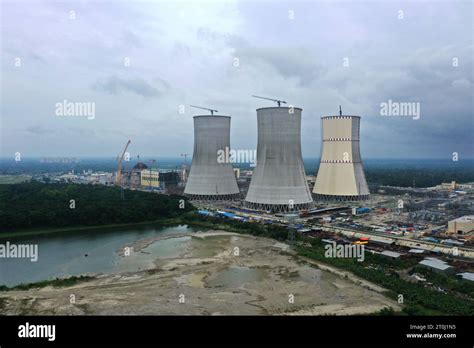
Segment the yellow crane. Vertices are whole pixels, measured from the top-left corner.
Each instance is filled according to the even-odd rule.
[[[118,164],[116,177],[116,181],[115,183],[120,186],[122,183],[122,162],[123,160],[128,147],[131,142],[129,139],[121,155],[117,158]]]

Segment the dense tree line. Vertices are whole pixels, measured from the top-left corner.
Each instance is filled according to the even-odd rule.
[[[184,212],[194,210],[193,206],[182,197],[178,196],[169,196],[139,191],[124,190],[122,195],[121,188],[96,185],[62,184],[46,184],[34,182],[9,185],[0,185],[0,218],[2,230],[7,231],[32,228],[49,228],[73,226],[85,226],[153,221],[165,218],[173,218],[181,216]],[[179,203],[184,199],[184,207]]]
[[[461,183],[471,182],[474,181],[474,166],[461,166],[458,168],[387,168],[371,167],[365,168],[365,172],[368,183],[372,185],[374,184],[401,187],[432,187],[440,184],[444,182],[448,182],[455,181]]]
[[[460,160],[456,162],[451,160],[438,161],[392,160],[382,160],[378,161],[373,159],[364,161],[364,169],[367,181],[369,185],[379,185],[403,187],[419,187],[419,188],[436,186],[444,182],[448,182],[455,181],[461,183],[471,182],[474,181],[474,161],[469,159]],[[315,171],[311,166],[305,165],[306,173],[312,175],[318,172],[318,164]]]

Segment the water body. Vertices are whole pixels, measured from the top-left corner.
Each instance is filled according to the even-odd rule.
[[[236,288],[248,283],[262,280],[265,277],[266,273],[263,269],[256,269],[247,267],[231,266],[226,269],[219,272],[210,278],[207,284],[210,287],[232,287]]]
[[[83,274],[110,273],[141,270],[153,267],[153,259],[157,257],[164,258],[173,257],[184,251],[191,237],[184,237],[168,239],[150,245],[141,252],[133,253],[125,258],[118,255],[117,250],[127,244],[133,243],[138,240],[155,236],[161,236],[194,232],[204,229],[198,229],[184,225],[169,227],[160,227],[144,226],[110,230],[96,230],[49,234],[36,236],[27,236],[10,240],[10,243],[21,244],[38,244],[38,261],[32,262],[28,259],[0,258],[0,285],[14,286],[23,283],[28,283]],[[5,244],[8,239],[0,239],[0,244]]]

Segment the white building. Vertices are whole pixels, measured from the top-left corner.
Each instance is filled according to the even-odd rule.
[[[446,262],[436,258],[429,257],[422,260],[424,261],[419,262],[419,264],[436,272],[441,272],[445,273],[450,272],[454,270],[454,268],[446,263]]]
[[[449,221],[448,224],[448,233],[452,233],[460,235],[463,235],[471,232],[474,231],[474,215],[467,215],[469,216],[465,216]]]

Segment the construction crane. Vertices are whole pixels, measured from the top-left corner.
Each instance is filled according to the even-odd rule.
[[[149,170],[150,168],[149,173],[150,173],[149,180],[149,188],[151,192],[152,190],[152,167],[156,162],[156,160],[155,159],[151,159],[151,164]]]
[[[281,105],[281,103],[286,104],[287,104],[287,102],[282,100],[280,100],[264,97],[253,95],[251,96],[253,97],[261,99],[269,100],[277,103],[279,108]]]
[[[218,110],[208,108],[192,105],[189,106],[191,107],[205,110],[212,112],[211,113],[212,116],[214,113],[214,112],[218,112]]]
[[[128,147],[131,142],[129,139],[121,155],[118,156],[117,161],[117,169],[116,180],[115,184],[120,186],[122,183],[122,162],[123,160]]]
[[[188,156],[191,154],[183,153],[179,155],[182,157],[184,157],[184,163],[182,175],[182,180],[183,182],[187,182],[187,156]]]
[[[179,155],[182,157],[184,157],[184,165],[186,169],[187,166],[187,156],[188,156],[191,154],[183,153]]]

